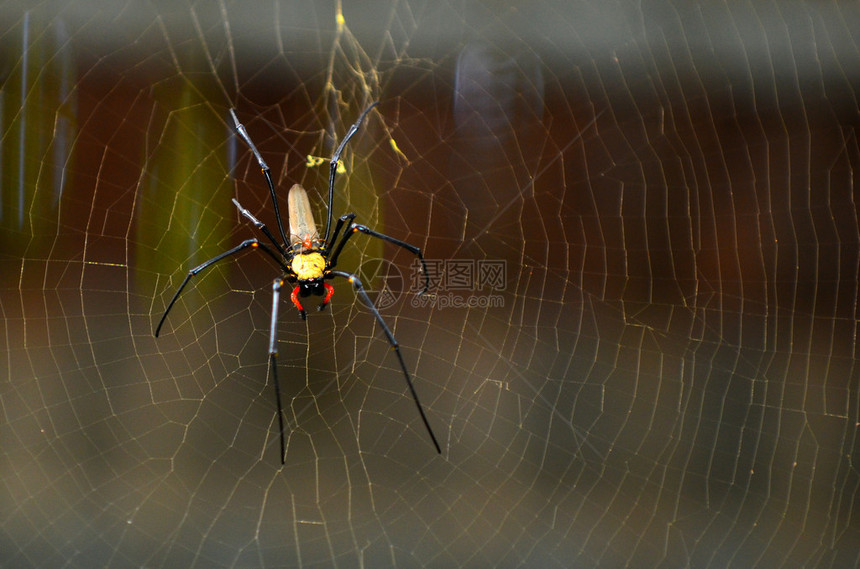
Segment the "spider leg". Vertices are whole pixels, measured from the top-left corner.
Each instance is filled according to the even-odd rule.
[[[388,341],[395,353],[407,383],[409,389],[427,431],[438,453],[441,454],[441,448],[431,428],[411,379],[399,348],[399,346],[393,334],[372,302],[365,291],[361,281],[353,274],[341,271],[331,271],[328,275],[342,277],[351,282],[357,295],[361,297],[365,304],[369,307],[377,321],[380,325]]]
[[[323,241],[327,243],[329,238],[332,218],[333,216],[333,203],[334,187],[338,164],[341,156],[348,142],[358,130],[365,117],[378,103],[378,101],[373,103],[366,109],[362,113],[354,124],[350,128],[337,148],[330,161],[329,187],[328,206],[327,222]]]
[[[325,296],[322,302],[317,308],[318,311],[323,311],[328,304],[329,304],[330,300],[334,293],[334,289],[331,285],[327,283],[323,283],[324,289],[325,287],[326,292]]]
[[[285,464],[285,431],[284,427],[283,414],[277,370],[277,322],[281,285],[282,287],[284,281],[279,278],[274,280],[273,285],[273,292],[270,328],[269,352],[271,372],[275,391],[280,441],[280,455],[281,465]]]
[[[291,300],[298,310],[302,320],[306,320],[307,318],[306,312],[299,299],[300,286],[296,286],[293,290],[291,296]]]
[[[331,239],[332,249],[334,248],[340,235],[340,232],[344,223],[352,223],[357,214],[353,213],[349,213],[340,217],[336,223],[334,232],[332,234]]]
[[[255,217],[234,198],[233,197],[232,201],[242,215],[251,221],[255,226],[258,229],[268,238],[278,251],[285,259],[289,256],[281,245],[277,241],[275,237],[265,224],[264,224]]]
[[[380,233],[360,224],[352,223],[352,219],[356,216],[353,212],[345,215],[340,218],[336,227],[335,236],[339,231],[342,223],[349,221],[349,225],[344,233],[340,242],[329,257],[329,267],[332,268],[336,266],[338,258],[346,243],[354,233],[360,232],[396,245],[405,249],[416,255],[420,262],[424,279],[424,286],[422,290],[419,294],[425,294],[429,288],[429,281],[428,270],[421,249],[413,245],[387,235]]]
[[[280,213],[274,186],[270,173],[270,169],[253,143],[244,126],[239,121],[234,109],[229,109],[237,131],[249,147],[254,155],[264,175],[271,197],[279,231],[283,239],[284,247],[289,243],[285,233]]]
[[[256,239],[248,239],[237,246],[208,260],[200,265],[190,270],[172,298],[163,314],[155,331],[155,337],[159,336],[160,330],[165,321],[167,316],[185,287],[192,278],[199,273],[213,264],[225,258],[240,252],[249,247],[261,250],[273,258],[284,271],[286,273],[287,269],[280,257],[270,248]]]

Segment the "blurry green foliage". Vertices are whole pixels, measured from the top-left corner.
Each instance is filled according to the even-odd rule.
[[[0,54],[0,244],[4,253],[18,256],[49,243],[58,232],[60,207],[70,180],[68,174],[71,169],[72,146],[77,134],[76,70],[67,31],[61,19],[47,23],[44,18],[28,11],[2,39]]]
[[[228,161],[229,132],[209,103],[213,97],[207,96],[204,86],[192,84],[188,75],[152,88],[157,104],[168,110],[166,122],[155,147],[145,149],[145,170],[140,189],[140,197],[135,228],[137,280],[167,274],[173,276],[168,293],[172,294],[187,271],[233,246],[228,237],[237,222],[231,202],[233,188]],[[202,286],[204,295],[208,287],[205,278],[200,278],[196,285]]]

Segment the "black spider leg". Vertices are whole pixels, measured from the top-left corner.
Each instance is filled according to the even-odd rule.
[[[279,382],[277,371],[277,322],[281,287],[284,281],[279,278],[274,280],[273,285],[273,293],[270,330],[269,350],[271,373],[275,390],[280,441],[280,456],[281,464],[285,465],[285,432]]]
[[[278,242],[267,226],[257,219],[234,198],[232,201],[242,215],[251,221],[255,226],[259,230],[267,237],[278,250],[285,259],[289,258],[288,254]]]
[[[346,243],[354,233],[361,232],[370,236],[375,237],[403,248],[416,255],[421,264],[424,281],[424,286],[419,295],[425,294],[429,288],[429,278],[426,263],[420,248],[390,236],[380,233],[360,224],[353,223],[356,214],[350,213],[339,218],[332,239],[332,244],[336,241],[344,223],[349,223],[349,224],[339,244],[333,248],[331,255],[328,257],[329,263],[329,268],[335,268],[339,256]]]
[[[159,336],[160,330],[165,321],[167,316],[190,279],[211,265],[225,258],[242,251],[250,246],[260,250],[266,253],[275,260],[285,273],[289,271],[279,256],[269,247],[254,238],[244,241],[237,246],[208,260],[200,265],[190,270],[168,305],[160,320],[155,332],[155,337]]]
[[[253,143],[244,126],[239,122],[234,110],[230,109],[231,114],[237,131],[249,147],[254,155],[265,177],[270,193],[279,231],[283,239],[283,244],[286,249],[288,242],[284,229],[273,182],[270,173],[270,169]]]
[[[333,214],[333,203],[334,187],[338,163],[346,145],[358,130],[366,115],[380,102],[376,101],[363,111],[357,120],[350,128],[332,156],[330,163],[328,209],[326,227],[323,242],[328,244]]]
[[[394,336],[366,292],[360,280],[353,274],[341,271],[331,271],[327,277],[337,276],[345,278],[352,283],[357,295],[360,296],[371,311],[382,329],[391,347],[395,352],[409,389],[427,431],[438,453],[441,454],[441,449],[430,425],[413,384],[399,348],[399,345]]]

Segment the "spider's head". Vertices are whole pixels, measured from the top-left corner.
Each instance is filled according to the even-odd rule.
[[[307,253],[300,253],[295,255],[291,262],[291,269],[299,283],[304,288],[314,288],[322,282],[326,266],[325,258],[319,252],[314,251]]]

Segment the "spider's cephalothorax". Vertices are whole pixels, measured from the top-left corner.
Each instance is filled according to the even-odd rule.
[[[277,370],[277,320],[281,287],[285,281],[295,285],[290,298],[303,320],[307,314],[299,298],[314,296],[324,297],[317,309],[325,309],[335,291],[327,281],[336,277],[346,278],[352,285],[356,293],[369,307],[394,351],[424,425],[437,451],[441,455],[441,448],[430,426],[407,369],[397,342],[393,334],[368,296],[360,280],[353,274],[335,269],[338,258],[344,246],[354,234],[360,232],[398,246],[415,254],[420,261],[424,277],[424,289],[421,294],[427,291],[429,283],[426,265],[420,249],[403,241],[375,231],[363,225],[354,223],[355,213],[348,213],[338,218],[333,233],[331,229],[334,186],[339,160],[347,143],[359,128],[363,120],[378,103],[373,103],[359,117],[349,130],[331,158],[329,177],[327,221],[323,238],[318,233],[307,193],[298,183],[292,187],[288,196],[290,239],[286,235],[270,170],[232,109],[230,111],[238,133],[248,145],[260,166],[269,190],[280,235],[280,240],[260,221],[233,199],[240,213],[255,225],[269,241],[268,245],[252,238],[190,270],[167,306],[155,331],[157,337],[171,309],[192,277],[218,261],[250,248],[262,251],[275,261],[283,274],[274,280],[269,342],[270,368],[275,389],[281,449],[280,458],[283,465],[286,451],[283,416]]]

